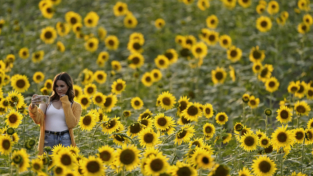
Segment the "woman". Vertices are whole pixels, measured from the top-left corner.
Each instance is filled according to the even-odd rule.
[[[73,82],[71,77],[67,73],[63,72],[54,77],[53,86],[53,91],[50,97],[50,104],[40,103],[40,99],[35,93],[32,97],[31,103],[29,106],[29,112],[30,116],[36,124],[40,124],[40,133],[38,149],[39,151],[39,155],[43,155],[43,149],[45,146],[49,146],[52,148],[60,143],[64,146],[76,146],[74,138],[73,128],[78,124],[81,115],[82,109],[80,104],[73,101],[74,97]],[[37,108],[36,104],[39,104],[39,108]]]

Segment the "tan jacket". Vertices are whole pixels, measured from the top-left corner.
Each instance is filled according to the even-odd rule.
[[[81,105],[79,103],[75,102],[73,103],[72,107],[67,95],[64,96],[59,99],[62,103],[63,111],[64,109],[65,119],[66,123],[69,129],[69,133],[71,138],[71,142],[72,146],[76,146],[76,144],[74,138],[73,128],[78,124],[82,111]],[[41,109],[36,106],[32,109],[30,104],[28,108],[29,110],[29,114],[30,116],[36,124],[40,124],[40,133],[38,149],[39,151],[39,155],[42,155],[44,151],[43,150],[44,146],[45,134],[45,119],[46,115],[43,113]]]

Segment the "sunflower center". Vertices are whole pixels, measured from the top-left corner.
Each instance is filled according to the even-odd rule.
[[[123,11],[123,7],[121,6],[119,6],[118,9],[119,12],[122,12]]]
[[[199,141],[196,141],[192,142],[192,145],[194,145],[198,147],[202,146],[201,145]]]
[[[100,171],[100,167],[101,167],[97,161],[91,161],[89,162],[88,162],[86,167],[88,171],[88,172],[93,173],[99,172]]]
[[[109,40],[108,43],[109,45],[113,46],[115,44],[113,40]]]
[[[277,135],[277,139],[280,143],[281,141],[282,143],[287,141],[287,134],[284,132],[282,132]]]
[[[215,175],[220,176],[225,176],[229,175],[229,170],[224,167],[225,166],[220,165],[215,171]]]
[[[313,96],[313,90],[311,88],[310,90],[308,90],[307,94],[310,98],[311,97]]]
[[[141,117],[142,118],[150,118],[151,116],[151,114],[149,113],[143,113]]]
[[[6,139],[5,138],[2,142],[2,148],[4,148],[6,150],[10,149],[11,144],[10,140]]]
[[[284,119],[288,119],[289,115],[289,114],[286,110],[282,110],[280,113],[281,118]]]
[[[218,118],[220,122],[221,121],[222,122],[226,119],[224,115],[220,115]]]
[[[247,130],[245,129],[244,128],[241,132],[241,134],[242,136],[247,133]]]
[[[60,174],[64,171],[63,170],[61,167],[58,167],[55,169],[55,173],[59,175]]]
[[[95,99],[95,100],[97,103],[101,103],[102,101],[102,97],[101,96],[97,96]]]
[[[46,39],[48,39],[52,38],[52,32],[51,31],[47,31],[44,35]]]
[[[271,88],[275,87],[275,82],[274,81],[270,81],[269,83],[269,87],[273,87]]]
[[[254,145],[255,143],[255,141],[253,137],[251,136],[249,136],[245,138],[244,142],[248,147],[249,145],[249,147]]]
[[[237,124],[235,127],[236,131],[238,131],[242,130],[243,126],[241,124]]]
[[[150,76],[148,76],[144,79],[148,82],[151,82],[151,80]]]
[[[138,57],[134,57],[132,60],[132,63],[136,65],[140,62],[140,59]]]
[[[209,41],[213,42],[213,41],[217,40],[216,39],[215,35],[211,34],[213,35],[209,35],[208,37]]]
[[[291,90],[292,92],[296,92],[298,89],[298,87],[294,86],[290,88],[292,89]]]
[[[94,45],[94,43],[93,42],[89,42],[89,46],[91,49]]]
[[[186,43],[192,45],[192,40],[188,39],[187,38]]]
[[[61,156],[61,163],[66,166],[68,166],[72,164],[72,162],[71,157],[67,154],[65,154]]]
[[[131,19],[130,18],[127,22],[129,23],[127,24],[132,24],[133,23]]]
[[[271,164],[270,163],[266,161],[263,161],[259,163],[259,168],[262,173],[268,173],[271,169]]]
[[[204,164],[208,164],[209,163],[209,159],[207,157],[203,157],[202,160],[202,161]]]
[[[254,100],[250,100],[250,104],[253,106],[256,105],[256,101]]]
[[[19,88],[24,88],[26,84],[27,83],[23,80],[19,80],[16,82],[16,86]]]
[[[88,87],[87,90],[88,93],[90,94],[94,92],[94,88],[90,87]]]
[[[137,100],[133,103],[137,106],[141,105],[139,104],[141,103]]]
[[[171,101],[170,98],[166,97],[165,96],[162,100],[163,104],[167,106],[171,105]]]
[[[268,73],[268,69],[266,68],[262,69],[262,70],[260,74],[261,77],[265,77]]]
[[[163,126],[165,126],[167,124],[167,120],[164,118],[159,118],[157,122],[158,122],[158,125]]]
[[[261,66],[260,68],[260,65],[256,65],[255,68],[255,70],[260,70]]]
[[[143,119],[142,121],[141,119],[141,124],[146,125],[144,126],[148,126],[149,123],[147,119]]]
[[[218,80],[222,80],[223,78],[224,77],[222,72],[218,71],[217,73],[216,71],[215,78]]]
[[[213,19],[209,22],[213,25],[215,24],[215,20]]]
[[[162,169],[164,165],[163,161],[162,160],[157,158],[158,159],[154,159],[150,164],[150,168],[155,172],[159,172],[158,171],[162,170]]]
[[[165,55],[169,60],[173,59],[174,56],[173,55],[171,52],[166,52]]]
[[[97,77],[100,81],[101,80],[105,77],[101,74],[98,74]]]
[[[269,141],[266,139],[264,139],[261,141],[262,145],[267,145]]]
[[[10,122],[11,123],[15,124],[14,123],[18,120],[18,118],[15,114],[11,114],[13,115],[10,115],[8,119]]]
[[[87,105],[88,103],[88,99],[86,98],[82,98],[81,102],[83,105]]]
[[[304,134],[303,133],[299,131],[298,133],[297,131],[295,137],[296,135],[296,139],[300,140],[304,138]]]
[[[160,61],[159,59],[159,64],[162,65],[166,64],[165,63],[165,62],[162,58]]]
[[[131,164],[135,161],[135,157],[136,157],[134,152],[133,151],[129,149],[126,149],[122,151],[119,158],[122,164],[127,165]]]
[[[222,40],[222,43],[225,45],[229,44],[228,43],[228,41],[229,40],[226,39]]]
[[[190,106],[187,111],[188,115],[194,116],[198,114],[198,108],[194,106]]]
[[[91,117],[89,115],[85,116],[85,118],[83,120],[83,124],[86,125],[90,125],[91,123]]]
[[[187,102],[183,101],[181,101],[180,104],[179,108],[181,112],[182,111],[185,110],[187,106]]]
[[[261,27],[266,28],[268,25],[267,21],[263,21],[260,23]]]
[[[124,142],[125,140],[122,136],[118,135],[114,135],[114,139],[118,140],[116,141]]]
[[[236,57],[238,54],[239,53],[235,50],[231,50],[230,55],[232,57]]]
[[[177,171],[177,176],[191,176],[192,174],[191,169],[190,171],[189,167],[185,166],[184,167],[180,167]]]
[[[196,53],[200,54],[201,52],[202,54],[202,49],[200,48],[196,48]]]
[[[90,25],[92,23],[92,19],[88,19],[87,21]]]
[[[177,138],[180,139],[184,138],[187,134],[187,131],[185,130],[183,130],[177,134]]]
[[[180,51],[181,56],[185,57],[189,56],[189,50],[190,49],[184,48]]]
[[[33,167],[35,170],[39,170],[41,168],[39,164],[37,163],[36,162],[33,166]]]
[[[112,98],[111,97],[107,97],[105,102],[104,105],[105,107],[109,107],[110,106],[112,102]]]
[[[154,139],[154,135],[150,133],[148,133],[144,135],[144,139],[145,143],[152,143]]]
[[[135,134],[140,132],[141,130],[141,125],[139,123],[135,123],[131,125],[130,128],[130,132]]]
[[[111,129],[111,128],[115,127],[116,123],[115,120],[109,120],[107,127],[107,129]]]
[[[124,87],[122,83],[118,83],[116,86],[116,89],[117,91],[121,91],[123,88]]]
[[[304,86],[300,84],[299,89],[297,92],[297,93],[301,93],[300,94],[304,92]]]
[[[296,111],[299,113],[305,113],[305,107],[301,105],[300,105],[296,107]]]
[[[257,60],[261,58],[261,53],[259,51],[255,50],[254,50],[252,54],[254,59],[256,59]]]
[[[183,116],[181,118],[182,123],[185,124],[192,122],[191,121],[187,119]],[[312,124],[313,126],[313,123]]]
[[[133,46],[134,49],[137,50],[141,49],[141,45],[138,43],[134,43]]]
[[[40,80],[41,78],[40,74],[39,76],[38,74],[36,77],[37,80]]]

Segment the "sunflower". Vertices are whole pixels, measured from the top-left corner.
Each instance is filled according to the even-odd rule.
[[[127,49],[132,53],[142,53],[143,51],[141,42],[138,40],[131,40],[128,42]]]
[[[118,61],[115,60],[111,62],[111,67],[116,71],[120,71],[122,68],[121,63]]]
[[[103,71],[101,70],[99,70],[95,72],[93,76],[94,76],[94,80],[98,83],[101,84],[105,83],[107,78],[107,74]]]
[[[304,101],[299,101],[294,105],[294,109],[297,115],[305,115],[309,116],[308,115],[311,110],[310,106]]]
[[[307,94],[307,99],[312,100],[313,98],[313,89],[311,86],[309,89],[308,87]]]
[[[287,124],[284,128],[284,126],[277,128],[273,134],[272,132],[272,138],[273,148],[278,151],[280,148],[281,147],[285,147],[289,146],[293,143],[294,137],[292,133],[292,132],[287,130]]]
[[[186,38],[185,37],[181,35],[177,35],[175,38],[175,42],[178,44],[182,46],[185,42]]]
[[[11,135],[13,144],[16,144],[19,140],[20,139],[17,133],[13,133],[15,134]]]
[[[126,3],[120,2],[118,2],[114,5],[113,9],[114,15],[117,16],[122,16],[127,14],[128,12],[128,8]]]
[[[309,14],[307,14],[303,16],[303,22],[310,26],[311,25],[313,24],[313,19],[311,15]]]
[[[291,121],[292,119],[292,114],[291,109],[290,109],[286,106],[281,106],[279,110],[277,110],[278,117],[277,115],[276,119],[282,123],[287,123]]]
[[[132,113],[130,112],[132,111],[126,110],[123,111],[123,116],[126,117],[130,117]]]
[[[158,55],[157,58],[154,59],[154,61],[156,65],[159,69],[166,69],[169,65],[170,63],[167,57],[163,55]]]
[[[84,19],[84,23],[86,27],[93,27],[97,26],[99,18],[98,14],[95,12],[92,11],[88,13]]]
[[[304,34],[310,31],[310,26],[306,23],[303,22],[299,24],[297,28],[298,32],[302,34]]]
[[[136,41],[138,41],[142,46],[145,42],[145,41],[144,37],[142,33],[135,32],[133,33],[129,36],[129,41],[133,40]]]
[[[44,79],[44,74],[41,72],[35,72],[33,76],[33,80],[35,83],[39,83],[43,81]]]
[[[231,78],[234,83],[236,80],[236,74],[235,69],[231,66],[229,66],[230,71],[229,72]]]
[[[89,113],[84,116],[80,118],[79,124],[81,129],[84,130],[90,131],[96,124],[96,116],[94,114],[90,113]]]
[[[192,46],[191,50],[193,55],[194,55],[195,58],[204,58],[207,54],[207,47],[203,42],[199,42]]]
[[[12,164],[16,166],[18,170],[19,173],[23,172],[28,170],[29,164],[29,156],[24,148],[23,148],[19,150],[15,150],[12,155],[11,158],[12,162],[13,160]],[[1,140],[1,135],[0,138]]]
[[[180,144],[184,141],[185,142],[189,142],[191,137],[193,137],[195,131],[193,126],[187,125],[185,125],[176,133],[175,144],[177,143],[178,145],[182,145]]]
[[[57,50],[63,53],[65,51],[65,47],[63,43],[59,41],[57,43]]]
[[[151,73],[147,72],[145,73],[144,73],[143,77],[142,75],[141,81],[146,87],[150,87],[153,83],[154,79],[153,80],[153,75]]]
[[[265,16],[262,16],[258,18],[256,22],[256,26],[259,31],[262,32],[266,32],[270,30],[272,26],[272,23],[270,18]]]
[[[27,76],[23,75],[15,74],[17,75],[12,76],[11,81],[11,86],[18,92],[22,93],[26,91],[27,91],[30,86]]]
[[[100,40],[104,40],[104,39],[107,34],[107,32],[105,28],[103,27],[99,27],[97,31],[98,32],[98,36]]]
[[[227,58],[233,62],[235,62],[241,59],[242,55],[242,51],[241,49],[234,46],[231,46],[227,51]]]
[[[3,155],[9,155],[11,152],[13,144],[13,142],[10,136],[8,135],[0,135],[0,153]]]
[[[85,43],[84,45],[86,50],[90,52],[95,52],[98,48],[98,46],[99,42],[97,38],[93,37],[93,38],[88,39]]]
[[[251,0],[238,0],[239,5],[245,8],[248,8],[251,4]]]
[[[111,112],[111,110],[115,105],[117,103],[117,99],[116,95],[111,94],[107,96],[106,97],[104,105],[103,103],[104,106],[104,110],[107,112]]]
[[[131,53],[133,54],[129,55],[128,59],[129,63],[129,67],[131,67],[133,69],[139,68],[144,64],[144,60],[145,60],[143,56],[139,53]]]
[[[222,139],[222,143],[225,144],[229,143],[229,142],[232,138],[232,134],[230,133],[225,133],[227,134],[223,136]]]
[[[102,124],[102,131],[105,133],[110,134],[117,131],[120,127],[121,123],[119,119],[119,117],[114,116],[116,117],[110,119],[106,122]]]
[[[215,119],[218,124],[223,125],[228,121],[228,116],[225,114],[227,113],[221,112],[217,114]]]
[[[150,119],[152,119],[152,115],[153,115],[149,109],[146,109],[146,111],[140,114],[139,118],[137,119],[140,120],[141,120],[145,118]]]
[[[80,103],[82,107],[82,109],[86,109],[90,106],[91,102],[90,98],[88,97],[90,96],[85,95],[81,95],[77,98],[79,98],[78,103]]]
[[[259,76],[258,74],[258,79],[262,81],[263,82],[267,81],[267,79],[271,77],[271,73],[273,72],[273,66],[268,64],[265,64],[261,70]]]
[[[220,46],[226,49],[229,48],[232,44],[232,38],[231,40],[230,36],[226,35],[221,35],[219,38],[219,42]]]
[[[84,90],[84,94],[89,97],[92,97],[97,91],[97,86],[94,84],[89,84],[85,86]]]
[[[98,93],[95,93],[92,99],[93,99],[93,103],[99,106],[100,107],[102,107],[105,102],[105,95],[104,95],[100,92],[96,92]]]
[[[249,100],[248,104],[251,108],[252,109],[256,109],[254,108],[258,107],[260,99],[259,101],[259,98],[255,98],[252,94],[249,98]]]
[[[27,59],[29,56],[29,52],[28,48],[24,47],[25,48],[21,48],[19,51],[19,57],[23,59]]]
[[[66,23],[58,22],[56,25],[56,27],[58,35],[62,37],[67,35],[70,31],[70,25]]]
[[[111,85],[112,89],[111,92],[116,94],[120,94],[124,91],[126,86],[126,82],[121,79],[117,79],[119,80],[113,82],[112,87]]]
[[[117,145],[122,146],[131,142],[129,138],[125,135],[115,135],[115,134],[110,137],[113,138],[113,142]]]
[[[176,99],[172,94],[167,91],[168,92],[161,92],[163,93],[159,95],[157,99],[157,102],[160,101],[160,104],[163,109],[168,110],[173,108],[176,103]]]
[[[159,18],[155,20],[155,24],[154,22],[156,28],[158,29],[162,28],[165,24],[165,23],[164,19],[160,18]]]
[[[293,81],[291,81],[288,86],[288,88],[287,88],[289,93],[293,93],[294,94],[300,89],[300,85],[296,83]]]
[[[33,159],[31,163],[31,170],[37,173],[42,171],[43,167],[44,167],[43,164],[42,160],[39,158],[35,158],[37,159]]]
[[[219,21],[216,15],[211,15],[206,18],[206,23],[208,28],[215,29],[217,26],[219,22]]]
[[[306,138],[305,143],[306,145],[311,144],[313,143],[313,129],[312,128],[310,129],[306,129],[305,132],[306,136],[305,134]]]
[[[156,129],[161,130],[166,130],[170,128],[170,126],[173,126],[174,124],[174,122],[172,118],[168,116],[166,116],[162,113],[157,114],[154,118],[154,127],[155,125]]]
[[[82,160],[81,166],[82,172],[84,175],[97,176],[101,176],[106,173],[104,169],[102,160],[99,158],[95,158],[95,156],[90,156],[84,160]]]
[[[141,146],[143,147],[150,148],[148,147],[153,147],[160,143],[159,138],[160,135],[159,132],[157,133],[154,132],[152,128],[146,128],[140,131],[138,139],[139,139],[140,143]]]
[[[42,61],[44,57],[44,53],[45,54],[43,50],[42,50],[32,53],[32,62],[36,63]]]
[[[295,97],[302,98],[307,92],[307,87],[308,87],[306,83],[303,81],[300,83],[300,81],[297,81],[296,83],[299,87],[295,94],[294,95]]]
[[[211,74],[212,76],[212,80],[214,84],[220,83],[224,83],[224,82],[226,78],[227,73],[226,72],[223,68],[217,67],[216,70],[212,70]]]
[[[56,165],[65,167],[70,168],[74,168],[77,162],[77,161],[74,156],[74,154],[73,156],[68,148],[62,148],[55,156],[54,154],[53,160],[55,161],[53,161]]]
[[[106,47],[111,50],[115,50],[117,49],[119,45],[119,41],[117,37],[114,35],[110,35],[106,37],[105,42]]]
[[[243,168],[243,169],[238,172],[238,175],[241,176],[252,176],[252,175],[249,170],[248,168],[244,167]],[[243,1],[244,0],[242,0],[242,1]]]
[[[180,161],[179,160],[176,164],[176,165],[171,167],[169,173],[170,171],[171,175],[176,176],[196,176],[197,174],[197,170],[193,167],[189,165],[191,164],[187,164]]]
[[[10,104],[13,108],[16,107],[17,109],[21,108],[24,104],[24,97],[21,95],[22,94],[15,91],[11,91],[10,93],[9,91],[7,98]],[[13,107],[12,105],[13,103]]]
[[[276,89],[277,91],[280,84],[276,78],[274,77],[270,77],[272,78],[267,79],[265,83],[266,90],[269,92],[271,92],[271,93],[276,91]]]
[[[116,165],[126,167],[124,168],[128,171],[132,171],[133,170],[139,165],[140,161],[139,159],[140,155],[140,151],[133,145],[123,145],[121,150],[120,148],[117,153]]]
[[[285,25],[286,20],[284,18],[280,17],[276,18],[277,23],[280,25]]]
[[[20,113],[13,109],[14,110],[11,110],[9,114],[6,115],[6,124],[11,127],[13,128],[17,128],[22,121],[23,117]]]
[[[177,113],[178,115],[182,115],[181,114],[187,107],[189,102],[189,98],[186,97],[188,96],[184,96],[180,97],[180,98],[178,102],[179,106],[178,104]]]
[[[136,110],[140,109],[140,107],[141,109],[144,104],[142,100],[138,97],[135,97],[131,99],[131,106]]]
[[[259,50],[259,46],[255,46],[257,47],[253,47],[250,51],[250,53],[249,57],[250,61],[254,63],[258,62],[262,62],[264,60],[265,56],[264,52],[263,50]]]
[[[51,19],[53,17],[55,10],[53,8],[52,4],[48,3],[46,5],[41,8],[40,8],[42,15],[46,18]]]
[[[270,1],[268,4],[267,8],[267,12],[271,15],[275,14],[279,12],[279,4],[275,1]]]
[[[63,166],[57,166],[53,168],[54,174],[57,176],[63,176],[66,171],[66,168]]]
[[[313,118],[309,120],[307,124],[307,128],[309,129],[313,129]]]
[[[268,156],[259,156],[257,159],[253,160],[253,162],[252,169],[255,175],[260,176],[268,175],[272,175],[274,174],[276,170],[276,166],[275,162],[271,160]]]
[[[68,24],[70,24],[72,26],[78,23],[81,23],[82,21],[82,19],[80,15],[79,14],[72,11],[70,11],[65,14],[65,18]]]
[[[135,28],[137,26],[138,22],[135,16],[131,14],[127,14],[125,17],[123,23],[124,21],[124,26],[128,28]]]
[[[187,105],[186,109],[182,111],[182,115],[187,119],[193,121],[197,121],[198,119],[202,114],[201,109],[200,109],[198,104],[189,102]]]
[[[268,148],[271,144],[271,140],[266,136],[262,136],[264,137],[259,138],[259,146],[263,147],[264,148]]]
[[[113,162],[115,157],[115,155],[114,148],[111,147],[107,145],[105,146],[101,146],[103,147],[98,148],[99,153],[97,155],[102,161],[103,163],[107,165]]]
[[[57,33],[55,29],[54,28],[49,26],[50,27],[47,27],[43,29],[42,29],[40,37],[42,41],[43,41],[47,44],[52,44],[57,37]]]
[[[297,143],[302,144],[305,137],[305,130],[302,128],[298,128],[293,130],[294,138],[296,142]]]
[[[242,136],[240,140],[241,144],[241,147],[246,151],[250,152],[254,150],[256,150],[258,143],[258,136],[251,132],[247,133],[243,136]]]
[[[208,0],[198,0],[197,5],[199,9],[203,11],[210,7],[210,4]]]

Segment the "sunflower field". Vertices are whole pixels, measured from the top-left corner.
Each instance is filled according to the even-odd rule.
[[[274,175],[289,176],[312,176],[313,164],[313,64],[312,2],[307,0],[95,0],[1,0],[0,7],[0,175],[12,175],[101,176],[135,176],[139,175],[180,176],[270,176]],[[77,125],[73,128],[76,146],[66,146],[44,147],[44,154],[39,155],[38,146],[40,128],[29,115],[32,94],[52,95],[54,75],[66,71],[73,79],[75,96],[74,100],[82,106],[82,113]]]

